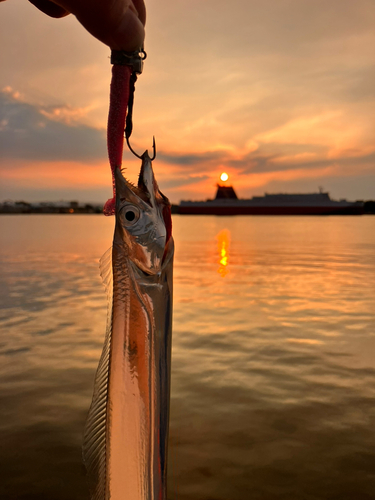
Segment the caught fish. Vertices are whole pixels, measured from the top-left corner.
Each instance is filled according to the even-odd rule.
[[[169,408],[172,312],[172,272],[174,245],[171,233],[171,212],[169,200],[160,192],[154,176],[151,160],[147,151],[142,156],[142,164],[137,187],[127,181],[118,167],[115,171],[115,211],[116,221],[112,248],[104,254],[101,260],[101,275],[108,295],[108,315],[105,342],[96,375],[93,398],[84,433],[83,457],[87,469],[92,500],[166,500],[166,474]]]

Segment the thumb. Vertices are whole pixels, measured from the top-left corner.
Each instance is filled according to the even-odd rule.
[[[74,14],[82,25],[95,37],[112,49],[133,51],[143,47],[144,38],[145,8],[143,0],[52,0],[30,0],[35,6],[47,14],[53,17],[62,17],[70,13]]]

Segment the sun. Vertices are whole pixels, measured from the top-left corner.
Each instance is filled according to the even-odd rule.
[[[220,177],[221,181],[227,181],[229,177],[227,173],[223,172]]]

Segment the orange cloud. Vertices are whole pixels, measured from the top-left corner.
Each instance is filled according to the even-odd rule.
[[[96,107],[93,105],[89,105],[85,107],[79,108],[74,108],[68,105],[60,106],[45,108],[40,109],[40,113],[47,118],[51,120],[63,123],[69,125],[73,125],[77,123],[81,123],[83,118],[85,118],[90,111],[91,111]]]

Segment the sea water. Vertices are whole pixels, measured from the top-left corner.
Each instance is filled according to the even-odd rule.
[[[173,216],[173,227],[176,244],[172,379],[168,488],[170,500],[362,500],[375,498],[375,217],[257,217]],[[0,499],[5,500],[86,500],[88,495],[81,455],[82,431],[92,394],[93,380],[101,350],[106,320],[106,299],[98,271],[98,260],[111,243],[114,219],[96,215],[0,215],[1,304],[0,317]]]

